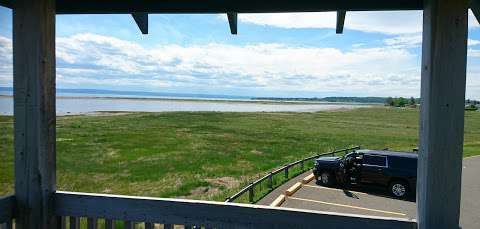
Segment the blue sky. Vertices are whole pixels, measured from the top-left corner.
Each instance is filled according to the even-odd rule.
[[[422,14],[418,11],[398,12],[347,12],[344,34],[340,35],[335,34],[335,13],[271,14],[239,14],[238,36],[230,35],[226,15],[150,15],[149,35],[142,35],[130,15],[58,15],[56,31],[57,41],[57,88],[82,88],[143,91],[261,96],[306,97],[315,96],[419,96],[420,74]],[[467,71],[467,98],[480,99],[480,68],[480,27],[470,12],[469,19],[469,51]],[[0,86],[12,86],[12,49],[11,45],[12,29],[11,10],[0,7]]]

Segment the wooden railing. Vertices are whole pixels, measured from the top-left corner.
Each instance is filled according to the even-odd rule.
[[[66,218],[70,223],[70,228],[75,229],[80,228],[79,220],[91,222],[87,228],[96,228],[98,219],[105,219],[110,222],[106,228],[110,229],[116,221],[120,227],[122,223],[127,228],[133,228],[137,225],[143,224],[139,227],[152,228],[154,224],[163,224],[165,228],[180,227],[176,225],[199,225],[205,228],[333,228],[363,228],[378,229],[382,228],[397,229],[412,229],[417,227],[416,222],[405,219],[378,217],[369,217],[357,215],[271,207],[246,204],[205,201],[126,196],[64,192],[55,193],[55,213],[59,218],[60,228],[65,228]],[[192,228],[189,226],[183,226],[183,228]]]
[[[11,229],[13,224],[15,200],[15,196],[9,195],[11,196],[6,196],[0,197],[0,229]]]
[[[354,150],[360,149],[359,145],[354,147],[347,148],[336,150],[330,152],[319,154],[311,156],[305,158],[288,164],[272,171],[260,178],[251,183],[230,197],[226,198],[225,202],[233,202],[248,193],[248,199],[247,199],[249,203],[254,203],[260,199],[274,189],[295,176],[302,172],[306,171],[306,167],[308,169],[313,166],[313,162],[309,167],[307,162],[312,162],[317,158],[325,156],[334,156],[340,153],[347,153]],[[290,171],[298,166],[297,173],[292,174]],[[278,176],[283,176],[279,178]]]

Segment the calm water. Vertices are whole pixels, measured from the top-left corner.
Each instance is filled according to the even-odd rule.
[[[244,101],[206,101],[202,100],[196,101],[174,100],[152,100],[117,98],[91,98],[86,97],[82,98],[57,98],[57,115],[68,115],[92,113],[100,111],[122,111],[155,112],[188,111],[208,111],[231,112],[309,112],[340,109],[348,109],[369,106],[365,105],[330,103],[303,104],[267,103],[256,103]],[[0,97],[0,115],[13,115],[13,97]]]

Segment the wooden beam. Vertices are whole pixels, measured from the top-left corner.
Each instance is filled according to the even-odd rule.
[[[57,215],[66,216],[89,217],[104,217],[119,220],[126,220],[138,222],[153,222],[163,224],[190,225],[200,225],[213,228],[303,228],[357,228],[382,229],[386,228],[393,229],[411,229],[417,227],[413,220],[382,217],[378,217],[315,211],[295,209],[286,209],[257,205],[216,202],[210,201],[155,198],[143,197],[65,192],[58,192],[55,196],[56,206],[55,210]]]
[[[12,8],[13,8],[12,0],[0,0],[0,6],[6,7],[11,9]]]
[[[160,1],[142,0],[102,0],[100,5],[99,0],[56,0],[57,13],[66,14],[85,14],[124,13],[138,12],[153,13],[225,13],[229,12],[244,13],[266,13],[289,12],[318,12],[344,10],[351,11],[390,10],[419,10],[423,9],[423,0],[360,0],[350,1],[328,0],[298,0],[294,1],[288,0],[264,0],[260,1],[256,0],[201,0],[164,0]],[[0,4],[4,5],[17,0],[0,0]]]
[[[470,0],[470,7],[472,11],[478,22],[480,22],[480,0]]]
[[[148,34],[148,14],[146,13],[133,13],[131,14],[133,18],[140,30],[142,34]]]
[[[423,40],[421,82],[420,144],[418,168],[417,197],[417,218],[420,229],[433,228],[441,229],[454,228],[459,228],[461,185],[463,141],[464,129],[464,111],[466,76],[468,13],[468,5],[467,0],[426,0],[423,16]]]
[[[6,196],[0,197],[0,224],[9,221],[13,219],[14,208],[15,204],[15,197],[12,195],[8,196]]]
[[[54,206],[53,196],[55,191],[55,125],[56,121],[55,104],[55,0],[15,0],[13,8],[13,75],[14,97],[14,134],[15,168],[16,228],[39,228],[46,229],[55,227]]]
[[[340,11],[337,11],[337,15],[336,28],[336,33],[339,34],[343,33],[344,23],[345,21],[346,11],[342,10],[338,10]]]
[[[231,33],[232,34],[237,34],[237,17],[238,17],[237,13],[227,13],[228,21],[229,21],[229,25]]]

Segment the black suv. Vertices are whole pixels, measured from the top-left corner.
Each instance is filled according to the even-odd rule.
[[[416,188],[417,166],[418,156],[416,153],[398,152],[380,150],[358,150],[347,154],[343,157],[321,157],[315,160],[315,166],[313,170],[314,175],[319,184],[330,186],[337,183],[342,184],[359,184],[380,185],[388,188],[388,191],[394,196],[400,198],[405,198],[414,193]]]

